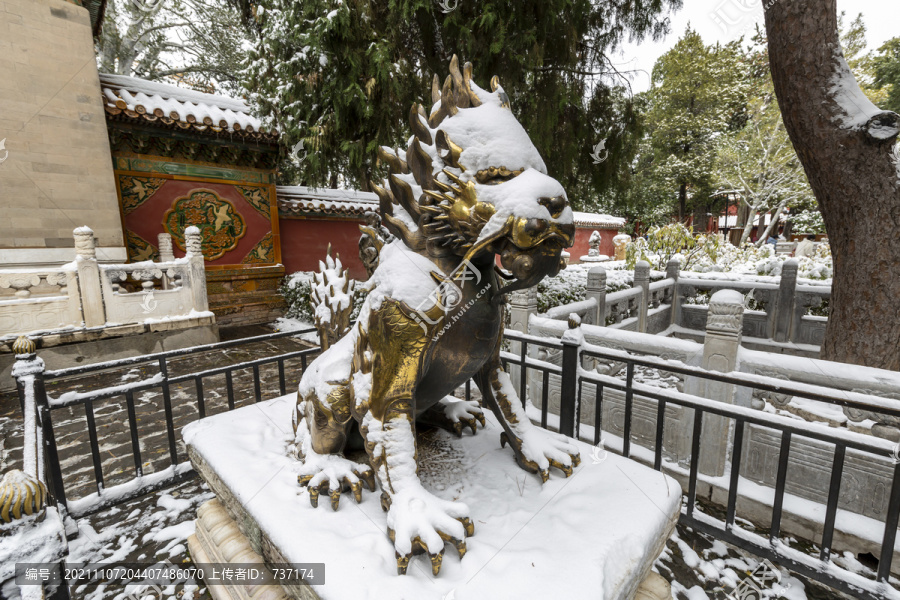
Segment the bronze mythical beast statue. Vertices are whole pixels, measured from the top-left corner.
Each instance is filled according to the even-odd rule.
[[[547,175],[544,161],[510,110],[507,97],[494,76],[490,93],[473,84],[471,63],[460,69],[455,55],[442,88],[434,77],[431,115],[415,104],[410,113],[412,136],[406,151],[382,148],[379,157],[391,167],[386,189],[375,185],[384,224],[397,240],[377,245],[378,265],[367,283],[369,293],[356,323],[314,361],[302,376],[294,418],[295,442],[302,464],[299,481],[308,487],[311,503],[316,507],[320,493],[327,493],[336,511],[342,491],[351,491],[359,503],[363,482],[373,492],[377,475],[400,575],[405,573],[413,551],[429,552],[435,576],[440,570],[445,541],[453,542],[462,558],[473,527],[464,503],[441,500],[422,487],[417,475],[415,427],[417,419],[446,426],[460,434],[464,422],[475,432],[475,421],[486,423],[478,405],[448,398],[458,387],[473,377],[486,403],[502,426],[501,445],[509,443],[520,466],[547,481],[552,466],[569,476],[580,459],[576,446],[566,438],[531,424],[499,359],[504,320],[502,294],[536,285],[543,277],[555,275],[564,266],[561,251],[574,243],[573,214],[561,184]],[[342,453],[349,439],[361,437],[372,467],[345,458]],[[495,267],[496,254],[507,272]]]

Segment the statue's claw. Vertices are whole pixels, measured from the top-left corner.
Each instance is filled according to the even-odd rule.
[[[501,432],[501,446],[505,447],[508,442],[516,454],[517,463],[528,471],[538,473],[543,483],[549,480],[550,468],[557,468],[567,477],[571,476],[575,469],[580,463],[580,452],[572,440],[556,433],[533,426],[525,429],[520,438],[511,436],[506,432]]]
[[[470,537],[474,535],[474,525],[468,517],[462,517],[457,519],[463,526],[467,537]]]
[[[474,528],[470,519],[463,514],[469,511],[464,504],[440,499],[418,486],[395,494],[391,499],[388,514],[388,536],[394,544],[399,574],[405,574],[412,554],[427,553],[431,562],[433,575],[438,575],[441,568],[445,549],[444,544],[448,542],[453,544],[461,558],[467,553],[466,538],[474,533]]]
[[[370,490],[374,490],[374,473],[370,467],[355,462],[337,455],[324,455],[308,453],[304,460],[298,480],[301,486],[306,486],[309,492],[311,506],[317,507],[320,494],[325,494],[329,496],[332,509],[336,511],[339,507],[341,492],[350,491],[358,504],[362,499],[362,483],[365,483]]]
[[[354,482],[347,482],[357,504],[361,503],[362,499],[362,485],[360,481],[356,481]]]
[[[430,559],[432,564],[432,572],[435,577],[439,574],[441,568],[444,551],[443,547],[440,551],[434,554],[429,554]]]
[[[558,461],[554,459],[549,459],[550,466],[560,469],[564,474],[566,478],[570,477],[573,472],[573,465],[571,464],[567,465]]]
[[[452,426],[453,431],[456,435],[456,436],[462,438],[463,424],[461,421],[458,421],[452,424]]]
[[[405,575],[407,572],[407,570],[412,553],[402,555],[398,552],[395,552],[397,563],[397,571],[398,575]]]
[[[370,469],[368,469],[359,474],[359,476],[362,481],[371,492],[375,492],[375,477],[374,472]]]

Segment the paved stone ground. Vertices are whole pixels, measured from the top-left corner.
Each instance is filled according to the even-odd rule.
[[[176,564],[190,562],[185,542],[200,504],[213,496],[196,477],[78,520],[79,536],[70,542],[70,562],[120,561],[153,563],[164,559]],[[680,526],[655,568],[674,584],[674,596],[679,600],[697,600],[704,597],[726,599],[721,587],[747,575],[759,562],[741,551]],[[81,406],[53,411],[66,488],[71,500],[96,491],[84,410]],[[124,396],[97,402],[95,408],[105,486],[127,481],[135,475]],[[135,397],[144,473],[149,474],[170,465],[161,392],[150,390]],[[307,346],[297,339],[285,338],[174,360],[169,373],[176,375],[293,351]],[[13,394],[0,395],[0,473],[21,464],[21,418],[17,397]],[[146,378],[156,373],[154,368],[137,367],[124,372],[102,374],[48,385],[48,392],[54,397],[67,391],[91,389]],[[172,401],[180,461],[186,459],[180,433],[183,426],[199,417],[194,383],[172,387]],[[207,415],[227,410],[224,375],[204,379]],[[785,573],[794,590],[785,597],[827,599],[842,597],[831,590]],[[90,600],[110,599],[125,600],[129,597],[124,588],[81,587],[74,589],[72,598]],[[248,369],[234,377],[236,407],[253,402],[252,370]],[[261,368],[263,400],[278,396],[277,367]],[[206,589],[189,587],[185,589],[165,589],[165,597],[210,598]],[[286,364],[286,390],[295,389],[302,372],[299,359]],[[223,331],[223,340],[272,332],[264,326]],[[777,597],[772,590],[766,597]]]
[[[77,405],[51,411],[68,501],[80,498],[97,491],[84,404]],[[129,481],[136,475],[126,402],[123,395],[93,402],[104,484],[106,488]],[[143,474],[148,475],[171,466],[161,389],[156,388],[135,394],[135,409]],[[289,337],[173,359],[169,364],[170,377],[312,347],[298,338]],[[56,397],[66,392],[91,390],[146,379],[158,373],[156,362],[138,366],[47,383],[48,395]],[[21,413],[16,393],[0,394],[0,433],[3,440],[0,450],[0,472],[20,467],[22,442]],[[187,459],[181,437],[181,427],[198,418],[198,396],[195,382],[189,381],[171,386],[170,391],[179,462]],[[225,374],[203,378],[204,402],[207,416],[228,410]],[[254,394],[252,367],[234,372],[233,382],[236,407],[252,403]],[[279,396],[278,368],[274,364],[260,367],[262,400]],[[223,340],[273,333],[273,328],[252,326],[224,330]],[[301,358],[285,361],[286,390],[296,389],[302,370]]]

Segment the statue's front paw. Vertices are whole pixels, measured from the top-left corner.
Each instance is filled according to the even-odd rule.
[[[337,455],[322,455],[308,452],[299,471],[298,480],[300,484],[307,487],[309,492],[311,505],[317,508],[319,495],[323,492],[330,497],[332,509],[337,511],[339,504],[341,491],[351,491],[357,503],[361,502],[362,496],[362,483],[366,484],[370,491],[375,491],[375,482],[374,473],[369,465],[364,465]]]
[[[389,537],[394,544],[397,561],[398,574],[405,574],[412,554],[427,552],[431,562],[433,575],[437,575],[441,569],[445,541],[453,543],[457,550],[461,559],[466,552],[466,537],[474,534],[474,527],[468,516],[468,507],[463,503],[446,501],[436,497],[419,485],[392,495],[387,520]]]
[[[558,468],[568,477],[573,474],[573,469],[580,464],[580,452],[572,440],[560,434],[536,427],[530,427],[515,440],[511,440],[505,431],[501,433],[501,446],[505,447],[506,443],[510,443],[516,453],[517,463],[529,472],[537,472],[544,483],[548,480],[550,467]]]

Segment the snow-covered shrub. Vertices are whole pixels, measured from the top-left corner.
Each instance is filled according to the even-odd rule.
[[[638,238],[626,248],[626,267],[632,270],[638,260],[646,260],[655,270],[664,270],[671,259],[676,258],[680,260],[682,269],[690,269],[696,264],[704,261],[710,264],[715,264],[726,243],[717,235],[694,235],[690,229],[680,223],[671,223],[662,227],[654,226],[647,231],[646,239]]]
[[[285,300],[286,308],[284,317],[311,323],[314,323],[314,310],[311,301],[311,286],[312,272],[295,272],[282,280],[278,290]]]
[[[279,287],[279,293],[284,297],[286,306],[285,318],[295,319],[311,324],[315,322],[314,309],[311,299],[311,281],[314,273],[300,271],[285,277]],[[361,309],[368,292],[364,285],[356,285],[353,281],[351,287],[353,291],[352,298],[353,308],[350,318],[351,322],[355,321]]]
[[[797,214],[791,217],[792,229],[795,233],[809,233],[818,234],[825,233],[825,227],[824,220],[821,214],[818,210],[809,210]]]

